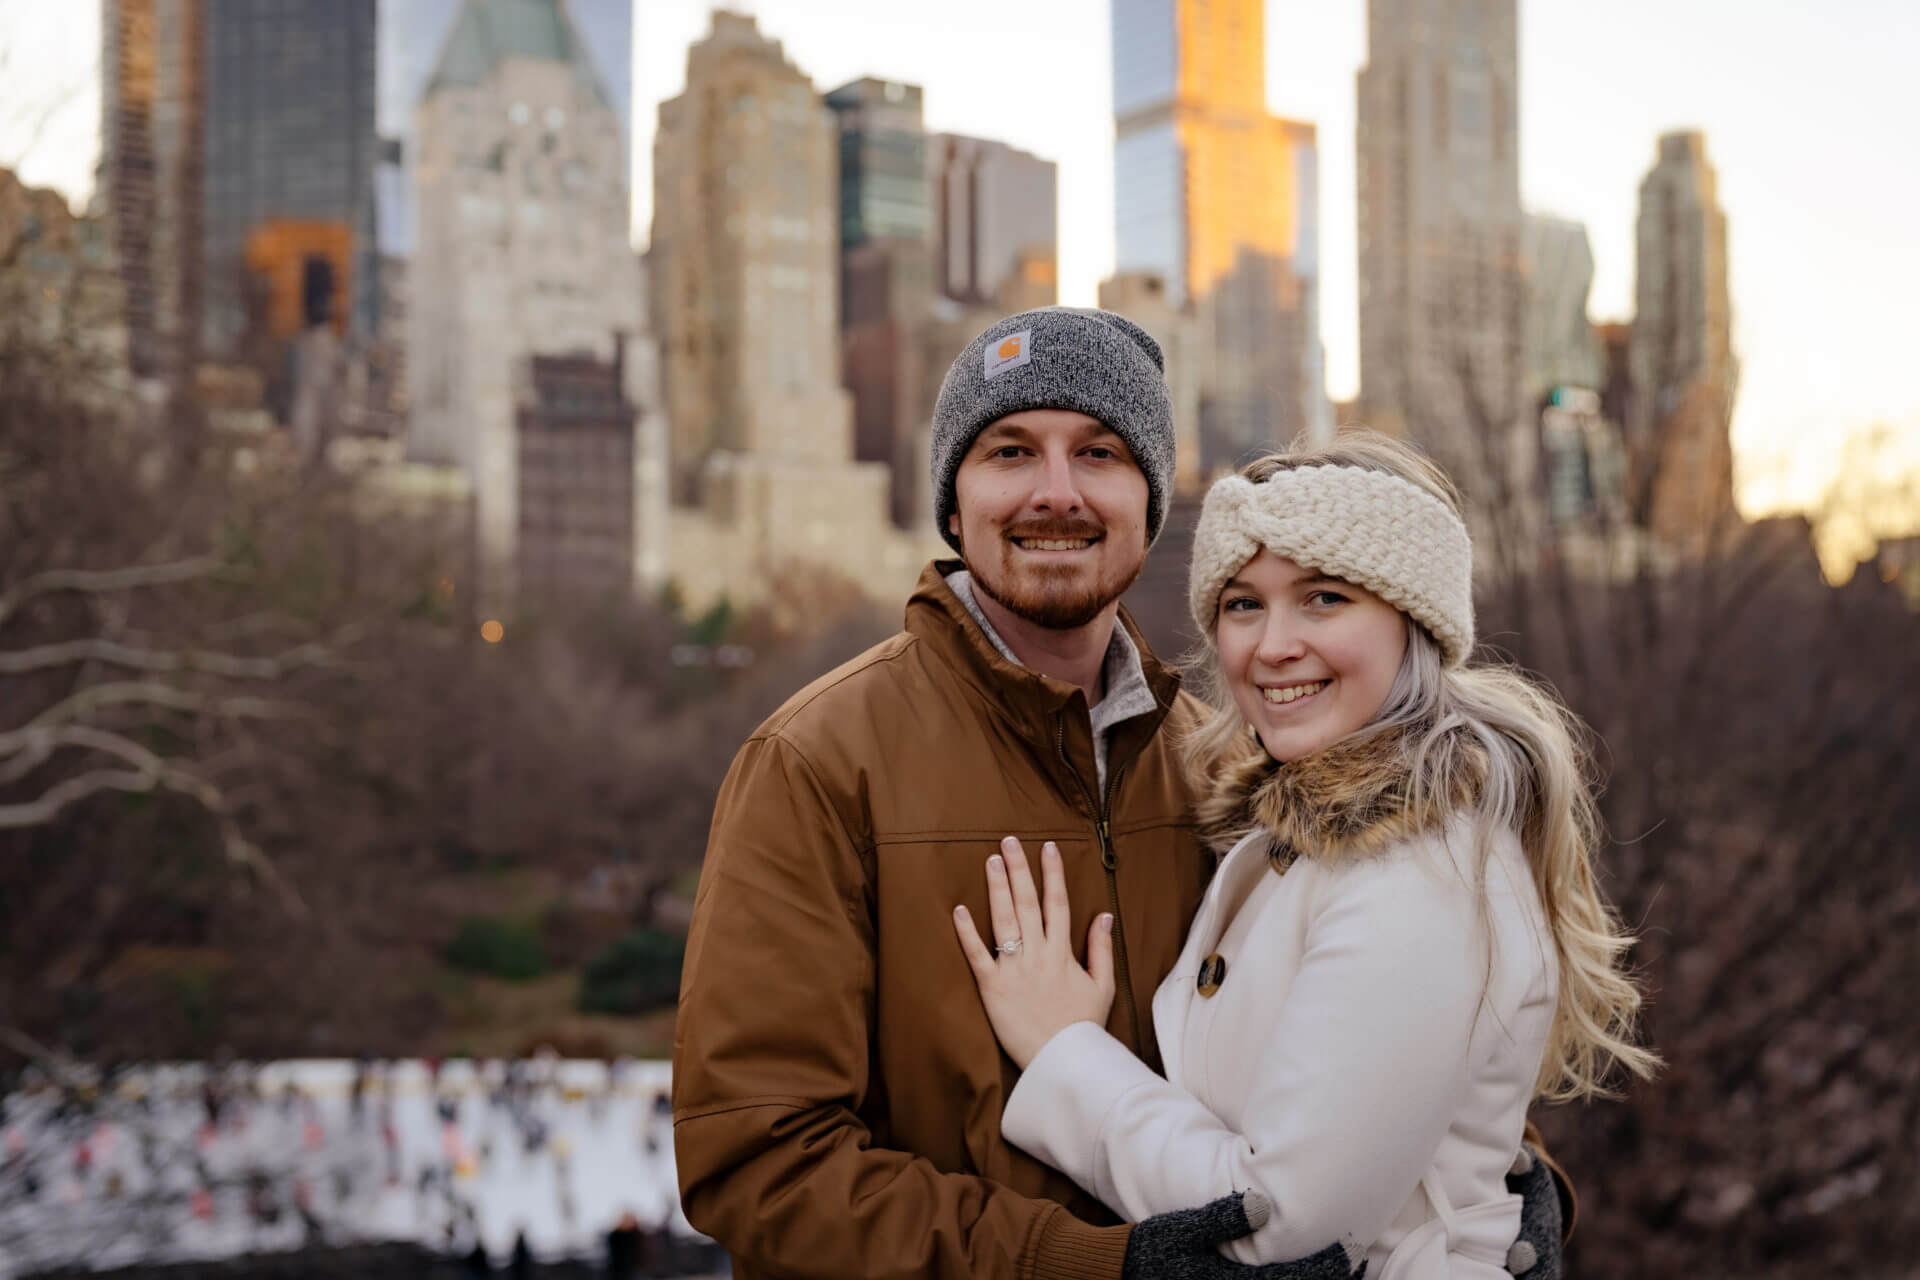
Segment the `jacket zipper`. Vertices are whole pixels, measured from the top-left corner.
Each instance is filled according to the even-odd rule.
[[[1115,980],[1126,1013],[1131,1046],[1137,1057],[1141,1052],[1140,1026],[1136,1002],[1130,979],[1130,971],[1117,885],[1117,855],[1112,842],[1109,819],[1112,794],[1120,771],[1116,768],[1110,769],[1103,795],[1097,800],[1066,755],[1064,743],[1065,723],[1064,716],[1056,723],[1056,746],[1062,761],[1079,784],[1089,803],[1096,806],[1096,829],[1108,893],[1109,908],[1114,920],[1113,936]]]

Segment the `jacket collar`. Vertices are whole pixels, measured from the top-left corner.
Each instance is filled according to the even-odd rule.
[[[1409,839],[1439,828],[1453,811],[1474,804],[1483,790],[1488,766],[1484,751],[1469,739],[1456,745],[1470,761],[1452,795],[1443,804],[1412,805],[1413,776],[1408,757],[1410,739],[1421,735],[1424,726],[1386,730],[1343,742],[1290,764],[1277,764],[1255,740],[1246,756],[1221,770],[1197,808],[1200,829],[1210,844],[1224,852],[1257,827],[1272,838],[1268,854],[1282,867],[1296,855],[1342,863],[1376,856]]]
[[[906,608],[905,629],[940,655],[998,714],[1028,737],[1052,748],[1062,719],[1070,709],[1078,714],[1066,722],[1088,725],[1088,706],[1080,687],[1033,671],[1003,657],[944,578],[965,565],[959,560],[935,560],[924,568]],[[1179,675],[1160,663],[1123,605],[1117,623],[1126,629],[1138,652],[1141,668],[1156,705],[1154,712],[1116,724],[1110,744],[1109,769],[1123,764],[1156,733],[1180,691]]]

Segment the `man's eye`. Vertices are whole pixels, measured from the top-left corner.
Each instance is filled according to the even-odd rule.
[[[1096,446],[1086,450],[1087,456],[1102,460],[1108,460],[1119,456],[1112,448],[1105,446]]]

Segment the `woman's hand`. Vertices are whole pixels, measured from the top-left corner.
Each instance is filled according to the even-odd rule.
[[[1035,887],[1022,846],[1014,837],[1003,839],[1002,852],[987,861],[988,894],[996,948],[984,944],[965,906],[954,909],[958,939],[976,978],[991,1025],[1008,1056],[1024,1070],[1041,1048],[1059,1031],[1080,1020],[1105,1025],[1115,992],[1111,943],[1112,915],[1103,912],[1090,926],[1085,969],[1074,959],[1069,938],[1070,907],[1059,850],[1051,841],[1042,846],[1044,905]]]

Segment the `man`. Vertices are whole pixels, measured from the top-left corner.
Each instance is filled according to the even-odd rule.
[[[1124,1224],[1069,1179],[1002,1141],[999,1118],[1016,1069],[999,1051],[949,921],[957,903],[986,919],[985,861],[1005,836],[1061,848],[1079,939],[1102,912],[1112,912],[1117,994],[1107,1029],[1157,1067],[1150,999],[1177,955],[1212,868],[1194,835],[1187,787],[1166,726],[1192,713],[1119,604],[1166,517],[1173,471],[1171,412],[1158,344],[1130,321],[1106,312],[1049,307],[997,321],[956,358],[936,403],[932,460],[937,517],[960,560],[931,564],[908,603],[905,631],[802,689],[743,746],[719,795],[687,949],[674,1059],[675,1144],[684,1208],[689,1220],[733,1252],[739,1277],[1344,1277],[1340,1247],[1291,1267],[1245,1268],[1225,1260],[1215,1246],[1264,1222],[1268,1206],[1231,1197],[1203,1210]]]

